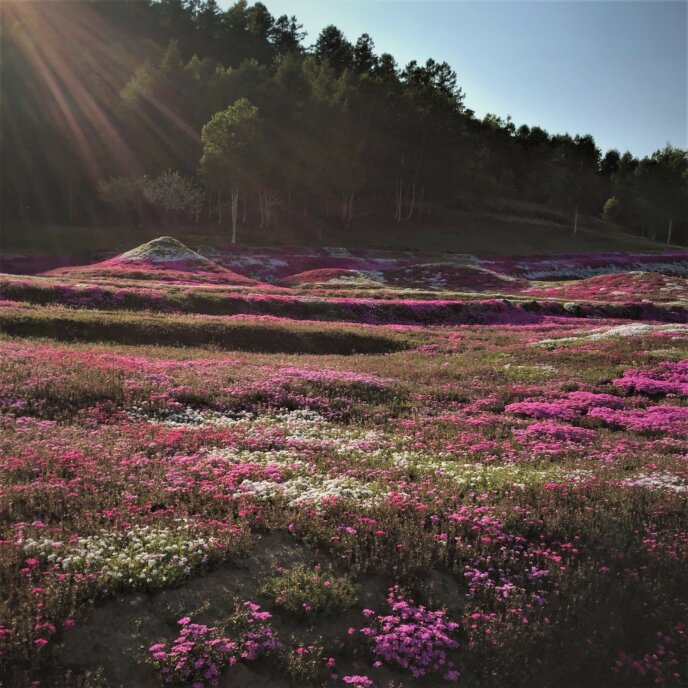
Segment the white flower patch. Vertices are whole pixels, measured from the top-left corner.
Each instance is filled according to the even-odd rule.
[[[382,270],[364,270],[360,272],[372,281],[381,283],[385,282],[384,274]]]
[[[62,541],[54,540],[47,538],[42,538],[37,540],[33,538],[28,538],[17,544],[21,544],[26,553],[42,558],[53,564],[57,559],[59,551],[63,549],[65,545]]]
[[[445,462],[450,462],[450,454],[446,453],[436,453],[431,456],[426,453],[408,450],[403,450],[399,451],[393,451],[390,455],[391,462],[395,467],[404,469],[413,468],[428,467],[434,469],[438,467]]]
[[[388,443],[383,434],[377,431],[345,427],[331,422],[313,410],[282,410],[266,414],[256,415],[250,412],[222,413],[211,411],[198,411],[190,408],[152,416],[150,411],[142,407],[129,409],[129,418],[146,421],[151,424],[161,424],[174,427],[195,426],[200,427],[209,426],[221,428],[244,426],[248,433],[262,434],[266,430],[276,430],[283,434],[285,440],[296,445],[293,453],[283,450],[268,453],[240,452],[233,450],[212,450],[208,455],[224,457],[237,464],[243,461],[257,463],[268,463],[274,458],[274,463],[293,463],[299,460],[298,452],[306,448],[325,449],[337,455],[347,455],[365,453],[366,457],[376,456]]]
[[[146,404],[129,408],[126,413],[130,419],[136,421],[144,421],[154,425],[162,424],[174,426],[184,426],[188,425],[201,426],[211,426],[228,427],[254,418],[254,414],[246,411],[227,413],[206,410],[200,411],[189,406],[183,409],[173,410],[147,407]]]
[[[198,536],[185,519],[179,519],[175,528],[155,528],[148,526],[134,526],[126,532],[105,532],[98,535],[80,538],[74,543],[64,543],[47,539],[39,540],[27,539],[22,546],[27,553],[44,557],[48,562],[59,565],[66,572],[98,572],[110,583],[132,587],[157,587],[177,582],[184,579],[196,568],[207,561],[213,543],[206,538]]]
[[[199,253],[212,261],[235,268],[250,268],[258,266],[265,271],[279,267],[283,267],[289,265],[287,260],[264,254],[243,255],[226,255],[210,247],[199,248]]]
[[[385,440],[383,434],[376,431],[352,428],[338,425],[329,421],[314,411],[307,410],[285,411],[274,414],[268,414],[255,417],[252,421],[256,428],[270,428],[279,429],[284,435],[287,440],[293,442],[303,448],[310,445],[320,448],[326,448],[338,454],[343,454],[364,451],[368,454],[375,450],[370,447],[385,445]]]
[[[412,469],[421,474],[447,477],[458,485],[475,488],[493,488],[507,485],[521,488],[546,481],[566,478],[568,476],[558,467],[536,470],[530,467],[517,464],[501,464],[463,463],[451,459],[449,454],[431,456],[408,452],[397,452],[392,455],[393,464],[399,468]]]
[[[202,264],[211,264],[211,261],[198,253],[190,249],[171,237],[160,237],[122,254],[119,258],[125,261],[146,261],[156,263],[187,261]]]
[[[659,325],[651,325],[643,323],[630,323],[609,328],[599,328],[591,330],[584,334],[568,337],[540,340],[537,344],[549,344],[582,343],[588,341],[595,341],[618,337],[634,337],[661,332],[665,332],[688,336],[688,325],[677,324]]]
[[[649,271],[665,274],[688,276],[688,261],[681,260],[670,262],[649,262],[645,263],[641,261],[634,262],[623,265],[610,264],[605,266],[579,266],[563,265],[557,261],[543,261],[538,269],[533,269],[523,263],[517,263],[516,266],[524,270],[523,277],[530,280],[557,280],[584,279],[608,274],[641,273]]]
[[[559,473],[557,477],[565,479],[570,482],[577,483],[584,483],[598,478],[599,477],[594,471],[583,469],[578,469],[570,470],[562,469]]]
[[[350,252],[348,249],[341,247],[323,247],[323,250],[331,257],[344,258],[348,258],[352,257]]]
[[[303,476],[299,476],[281,483],[245,480],[241,483],[241,490],[263,499],[280,498],[287,498],[289,506],[297,506],[304,503],[320,503],[324,500],[334,498],[341,500],[352,501],[359,505],[369,505],[378,501],[383,494],[372,485],[358,482],[350,478],[340,477],[320,479]]]
[[[556,367],[548,364],[522,365],[517,365],[506,363],[503,367],[509,376],[517,380],[522,379],[529,380],[533,378],[538,379],[547,379],[559,373]]]
[[[274,465],[294,469],[306,467],[308,464],[302,460],[300,452],[286,449],[264,451],[246,450],[240,450],[229,448],[220,449],[216,448],[211,448],[203,455],[209,459],[220,459],[232,464],[243,464],[248,463],[262,465]]]
[[[152,424],[162,424],[174,426],[194,425],[199,426],[228,427],[243,423],[254,423],[258,425],[283,426],[298,428],[310,427],[314,424],[327,423],[326,419],[313,410],[281,410],[273,413],[258,416],[254,413],[244,410],[233,412],[221,412],[209,410],[202,411],[188,407],[180,410],[152,409],[140,406],[130,408],[127,412],[130,419],[146,421]]]
[[[658,473],[639,474],[634,477],[622,481],[623,485],[631,487],[639,487],[654,490],[664,490],[679,493],[688,493],[688,484],[686,484],[684,479],[679,476],[665,472],[656,472]]]

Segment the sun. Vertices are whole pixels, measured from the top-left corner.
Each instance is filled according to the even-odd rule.
[[[142,151],[131,146],[126,127],[137,121],[152,136],[169,134],[170,125],[183,136],[199,141],[199,134],[150,93],[140,94],[152,116],[123,100],[122,92],[140,64],[140,53],[126,29],[141,8],[134,3],[109,3],[110,7],[104,12],[101,3],[79,2],[68,3],[10,1],[0,4],[3,45],[3,90],[6,102],[3,107],[4,135],[14,137],[24,159],[47,156],[64,176],[74,167],[87,174],[93,183],[121,171],[134,175],[145,173],[146,161]],[[54,132],[55,151],[35,151],[36,140],[26,122],[35,122],[35,129]]]

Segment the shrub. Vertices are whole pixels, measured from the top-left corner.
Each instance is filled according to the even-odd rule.
[[[319,679],[326,678],[326,672],[333,664],[333,660],[329,659],[325,656],[325,651],[324,647],[318,644],[312,644],[307,646],[300,645],[287,653],[284,659],[286,672],[289,677],[299,685],[308,684],[314,682]]]
[[[303,565],[298,565],[290,569],[280,570],[260,588],[259,594],[273,597],[275,604],[294,614],[305,615],[316,613],[330,614],[351,607],[357,601],[357,588],[347,577],[336,577],[330,572],[323,572],[319,565],[311,569]]]

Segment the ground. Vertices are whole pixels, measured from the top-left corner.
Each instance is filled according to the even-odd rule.
[[[186,246],[167,237],[87,266],[12,259],[28,273],[0,277],[0,687],[299,686],[405,688],[444,685],[538,687],[614,687],[687,684],[686,559],[688,552],[688,365],[687,254],[680,251],[501,257],[374,250]]]
[[[314,215],[305,217],[300,213],[279,218],[274,227],[260,229],[239,223],[237,240],[243,244],[266,247],[305,246],[342,246],[348,248],[417,251],[424,254],[465,253],[508,255],[527,255],[535,253],[576,253],[624,250],[628,251],[663,250],[665,245],[626,232],[595,217],[580,217],[578,232],[573,234],[573,217],[541,206],[521,203],[506,203],[498,210],[436,208],[430,216],[399,223],[390,218],[365,215],[356,216],[351,226],[345,228],[334,217],[328,221]],[[104,253],[115,255],[166,233],[190,246],[205,245],[221,246],[229,244],[232,228],[227,224],[168,224],[163,231],[153,223],[106,225],[14,225],[4,222],[0,250],[3,254],[33,255],[50,258],[49,265],[55,265],[55,259],[93,261],[94,257]]]

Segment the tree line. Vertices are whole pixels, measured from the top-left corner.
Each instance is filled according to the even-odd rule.
[[[662,240],[688,239],[688,152],[669,145],[642,159],[612,149],[602,154],[591,135],[550,134],[539,126],[520,125],[492,114],[479,118],[468,108],[456,73],[449,64],[431,59],[399,65],[390,53],[379,54],[367,33],[352,42],[335,26],[326,26],[311,44],[296,16],[273,17],[262,3],[237,2],[223,12],[214,0],[87,0],[48,2],[3,2],[0,122],[3,221],[12,223],[167,222],[227,222],[235,239],[238,224],[268,227],[281,218],[315,217],[348,226],[363,214],[413,226],[439,206],[476,207],[498,198],[530,202],[566,213],[600,216],[637,233]]]

